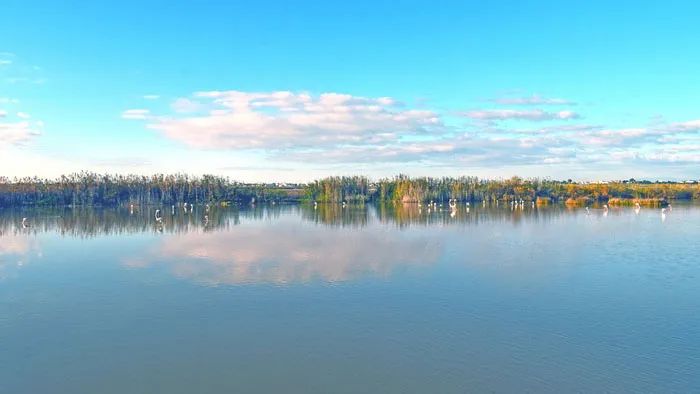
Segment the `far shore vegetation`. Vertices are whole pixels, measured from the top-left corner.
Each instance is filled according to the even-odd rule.
[[[267,183],[244,183],[213,175],[191,176],[182,174],[145,176],[139,175],[104,175],[85,172],[53,179],[0,177],[0,207],[23,206],[104,206],[204,204],[236,205],[262,203],[308,202],[313,203],[415,203],[459,201],[464,202],[500,202],[523,201],[540,205],[551,204],[584,205],[602,203],[613,205],[663,205],[672,200],[700,200],[700,185],[698,181],[670,182],[626,180],[610,182],[586,183],[564,180],[511,178],[490,180],[475,177],[439,178],[398,176],[377,180],[361,176],[345,176],[331,177],[303,184]]]

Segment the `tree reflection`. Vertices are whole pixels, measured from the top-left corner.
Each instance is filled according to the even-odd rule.
[[[269,205],[251,205],[240,208],[229,208],[213,207],[208,210],[202,205],[186,211],[180,208],[154,206],[129,208],[36,208],[0,210],[0,235],[21,233],[32,234],[47,232],[57,232],[65,236],[88,237],[117,234],[154,233],[173,234],[195,232],[206,232],[226,230],[244,221],[276,220],[285,215],[298,215],[304,220],[321,226],[344,228],[362,228],[376,222],[399,227],[469,225],[485,222],[512,222],[516,224],[524,220],[548,220],[563,214],[574,215],[582,213],[581,209],[567,209],[563,206],[556,205],[544,208],[523,207],[514,209],[506,204],[470,207],[463,204],[455,207],[397,203],[379,204],[346,205],[327,204]],[[155,220],[155,209],[161,209],[161,220]]]

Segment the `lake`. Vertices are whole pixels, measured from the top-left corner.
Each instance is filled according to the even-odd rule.
[[[127,209],[0,209],[0,393],[207,393],[212,392],[331,393],[592,392],[699,392],[700,384],[700,205],[677,204],[663,216],[659,209],[592,208],[484,206],[431,208],[412,206],[341,206],[324,204],[210,209],[199,206],[189,213],[164,207],[161,221],[154,220],[156,206]]]

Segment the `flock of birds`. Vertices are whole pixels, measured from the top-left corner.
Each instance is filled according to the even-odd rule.
[[[432,200],[427,204],[427,213],[442,211],[443,203],[438,203]],[[450,209],[450,216],[455,218],[458,205],[457,206],[458,200],[456,199],[448,199],[448,205]],[[465,203],[466,208],[466,212],[469,213],[470,211],[470,201]],[[419,210],[419,214],[421,214],[423,209],[423,204],[419,202],[418,206]]]
[[[210,205],[205,203],[205,211],[202,220],[205,226],[208,224],[209,220]],[[156,209],[154,215],[155,222],[162,225],[163,218],[162,213],[160,209]],[[183,211],[185,214],[193,212],[194,208],[194,204],[189,204],[185,201],[183,204]],[[173,217],[176,213],[176,206],[171,204],[171,214]],[[131,203],[130,212],[133,216],[134,205]]]
[[[438,203],[432,200],[426,205],[427,209],[427,213],[442,211],[443,204],[442,202]],[[518,200],[514,200],[510,201],[511,210],[524,209],[526,201],[522,199]],[[448,204],[451,211],[451,216],[454,216],[456,212],[458,200],[452,198],[448,200]],[[670,203],[667,207],[661,209],[661,214],[664,215],[667,213],[672,211],[672,207]],[[641,210],[641,206],[639,203],[635,203],[634,211],[637,215]],[[602,207],[605,217],[609,210],[608,204],[604,204]],[[423,207],[423,203],[418,203],[419,213],[422,213]],[[532,209],[536,208],[536,203],[532,200],[529,204]],[[470,202],[465,203],[467,214],[470,210]],[[314,210],[318,209],[318,202],[314,200],[313,204]],[[585,207],[586,214],[590,214],[591,212],[589,207]],[[347,205],[346,201],[342,201],[341,205],[344,209]],[[482,206],[486,207],[487,203],[486,200],[482,200]],[[500,202],[496,201],[496,206],[498,206]]]
[[[428,214],[435,212],[443,212],[443,202],[438,203],[432,200],[426,205]],[[526,203],[523,199],[509,201],[511,210],[524,210]],[[450,216],[455,218],[456,214],[458,201],[457,199],[449,199],[448,203],[450,210]],[[666,218],[666,214],[672,211],[672,207],[670,203],[667,207],[661,208],[660,212],[663,220]],[[635,214],[639,214],[642,208],[639,203],[635,203],[634,210]],[[602,207],[604,216],[607,216],[609,209],[609,205],[605,204]],[[418,208],[419,214],[422,214],[424,205],[422,203],[418,203]],[[470,213],[470,202],[465,202],[466,212]],[[536,203],[530,200],[529,204],[532,209],[536,208]],[[589,207],[585,207],[586,214],[590,215],[591,211]],[[314,200],[314,210],[318,209],[318,202]],[[486,200],[482,200],[482,206],[484,207],[488,206]],[[342,201],[341,205],[344,209],[348,204],[344,201]],[[499,206],[498,199],[494,205]]]
[[[666,214],[672,212],[673,209],[671,204],[668,204],[667,206],[660,209],[660,211],[662,219],[666,219]],[[635,214],[639,214],[642,208],[640,204],[639,203],[635,203],[634,210]],[[603,213],[606,217],[609,210],[608,204],[604,204],[602,208],[603,208]],[[590,214],[590,210],[589,207],[585,207],[586,213],[586,214]]]
[[[163,221],[163,215],[161,209],[156,209],[154,213],[154,219],[156,223],[161,224]],[[184,202],[182,205],[183,213],[193,213],[194,209],[194,204]],[[205,211],[202,219],[205,225],[209,222],[210,205],[205,203]],[[174,216],[176,213],[176,205],[171,205],[171,216]],[[134,204],[130,204],[130,214],[133,215],[134,213]]]

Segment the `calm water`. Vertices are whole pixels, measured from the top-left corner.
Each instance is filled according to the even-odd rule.
[[[610,211],[556,208],[512,210],[507,206],[426,212],[415,207],[374,207],[300,206],[213,210],[205,222],[202,207],[189,214],[167,212],[160,224],[153,219],[153,209],[128,210],[0,210],[0,393],[185,393],[230,392],[373,393],[550,392],[699,392],[700,388],[700,206],[678,205],[663,219],[658,209],[614,209]],[[22,218],[27,216],[30,226],[23,229]]]

